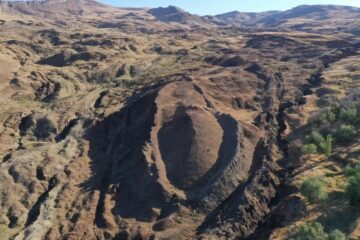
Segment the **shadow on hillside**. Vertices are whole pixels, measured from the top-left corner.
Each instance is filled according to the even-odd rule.
[[[143,143],[148,141],[152,127],[155,108],[154,101],[155,94],[149,94],[140,97],[138,94],[130,98],[121,110],[110,115],[101,121],[96,123],[88,129],[85,136],[90,145],[88,154],[91,159],[91,169],[92,175],[88,180],[80,185],[83,191],[99,191],[100,193],[96,210],[95,219],[95,224],[99,227],[108,227],[106,217],[109,198],[110,196],[115,205],[110,207],[112,215],[127,218],[134,218],[143,221],[149,221],[154,215],[153,209],[162,207],[164,203],[164,198],[162,189],[159,183],[154,180],[157,176],[157,172],[149,167],[147,162],[142,154]],[[136,100],[136,105],[132,103]]]
[[[346,202],[341,205],[338,204],[327,208],[325,211],[316,221],[322,223],[328,233],[336,229],[348,234],[355,230],[355,224],[356,220],[360,217],[360,209],[357,208],[349,205]]]

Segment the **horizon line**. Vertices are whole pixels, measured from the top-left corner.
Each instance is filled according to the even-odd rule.
[[[187,12],[197,15],[202,16],[214,16],[229,13],[235,12],[244,13],[255,13],[276,12],[282,12],[286,11],[303,6],[328,6],[347,7],[360,9],[360,7],[351,5],[335,4],[302,4],[292,7],[285,9],[271,9],[263,11],[242,11],[237,9],[225,12],[222,12],[214,14],[203,14],[195,13],[191,11],[173,4],[170,4],[165,7],[160,5],[158,7],[154,7],[146,6],[147,5],[136,7],[126,6],[122,6],[111,4],[104,2],[104,0],[80,0],[80,1],[92,1],[100,4],[121,9],[147,9],[162,8],[175,7]],[[31,2],[35,3],[40,2],[63,1],[73,1],[71,0],[0,0],[0,3],[22,3]],[[74,1],[79,1],[77,0]]]

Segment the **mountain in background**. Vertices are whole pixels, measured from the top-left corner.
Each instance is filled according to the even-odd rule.
[[[227,24],[243,26],[255,25],[261,27],[261,26],[272,27],[285,25],[296,28],[302,24],[306,25],[307,22],[311,21],[311,24],[315,24],[330,25],[334,24],[339,25],[346,25],[347,22],[353,23],[353,20],[360,17],[359,8],[343,6],[325,5],[302,5],[286,11],[271,11],[260,13],[244,13],[236,11],[215,16],[215,19],[220,20],[223,24]]]

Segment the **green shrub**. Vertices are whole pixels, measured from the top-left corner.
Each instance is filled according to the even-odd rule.
[[[358,206],[360,206],[360,173],[352,173],[355,175],[350,176],[348,179],[348,185],[346,189],[346,194],[351,205]]]
[[[329,240],[346,240],[346,235],[340,231],[336,229],[336,230],[333,231],[329,234],[328,239]]]
[[[353,167],[346,167],[345,172],[346,177],[347,175],[348,180],[348,184],[346,190],[346,195],[351,205],[360,206],[360,162]]]
[[[317,152],[317,146],[314,144],[306,144],[302,146],[302,153],[306,155],[308,154],[312,154]]]
[[[301,194],[307,198],[311,203],[314,203],[322,201],[327,199],[327,195],[323,181],[318,178],[312,178],[303,182],[300,189]]]
[[[322,145],[325,140],[323,136],[317,131],[312,131],[309,137],[309,141],[315,144],[319,147]]]
[[[350,142],[355,136],[357,132],[356,131],[355,127],[352,125],[348,125],[342,124],[336,132],[336,139],[341,142],[344,143]]]
[[[359,162],[353,167],[347,166],[345,169],[345,174],[348,178],[353,176],[357,174],[360,174],[360,162]]]
[[[340,117],[343,121],[347,123],[351,123],[353,124],[357,122],[358,118],[358,113],[356,108],[352,108],[348,109],[341,109],[340,112]]]
[[[331,108],[327,108],[327,109],[322,111],[317,115],[310,119],[309,123],[312,127],[317,129],[323,126],[333,122],[336,121],[337,117],[337,115],[333,112]]]
[[[312,222],[307,222],[300,226],[297,232],[293,238],[291,239],[294,240],[327,240],[327,235],[324,231],[324,230],[323,226],[319,223],[315,222],[311,223]]]
[[[331,155],[332,147],[332,135],[328,134],[326,138],[326,139],[317,131],[312,131],[309,137],[309,141],[317,146],[317,149],[321,149],[321,150],[327,157]]]
[[[335,102],[334,100],[330,107],[331,111],[337,116],[337,119],[340,114],[341,104],[338,98]]]
[[[336,115],[332,110],[332,109],[328,108],[330,109],[327,109],[321,112],[318,117],[321,121],[321,123],[334,122],[336,119]]]
[[[345,234],[338,230],[337,229],[328,234],[324,231],[324,228],[322,224],[317,222],[306,222],[299,227],[297,232],[296,233],[290,240],[346,240],[346,238]]]
[[[328,157],[331,155],[332,149],[332,135],[328,134],[325,140],[320,146],[324,154]]]

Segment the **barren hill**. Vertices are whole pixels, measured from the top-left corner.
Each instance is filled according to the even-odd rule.
[[[357,96],[359,73],[359,9],[339,6],[302,6],[283,12],[247,13],[234,12],[216,16],[196,16],[176,7],[149,9],[114,8],[89,0],[49,0],[30,2],[0,2],[0,168],[0,239],[215,239],[289,239],[302,222],[318,220],[328,228],[337,228],[355,240],[360,236],[359,215],[342,197],[335,198],[324,205],[310,203],[299,194],[300,184],[307,176],[327,175],[328,180],[327,191],[343,192],[345,162],[357,155],[358,143],[355,139],[351,147],[334,146],[334,152],[347,151],[349,158],[327,160],[321,155],[302,156],[300,144],[306,140],[307,122],[316,113],[349,96]],[[350,217],[342,221],[336,221],[329,217],[329,210],[343,214],[341,206]]]
[[[159,7],[161,8],[151,9],[150,8],[149,13],[156,17],[157,20],[167,22],[180,22],[189,24],[193,24],[204,25],[209,24],[205,19],[195,15],[189,13],[179,8],[172,6],[170,6],[166,8]]]

